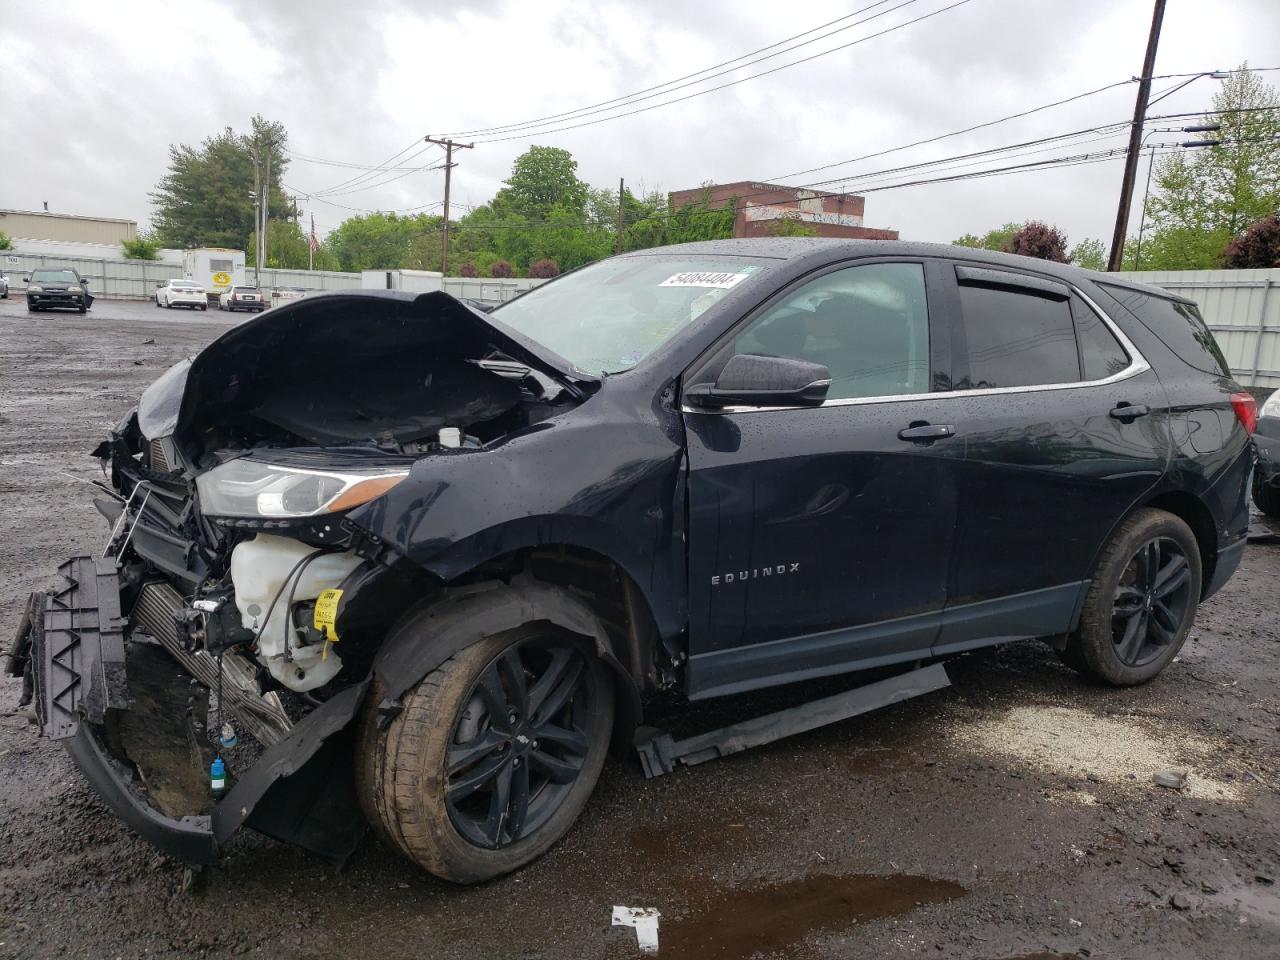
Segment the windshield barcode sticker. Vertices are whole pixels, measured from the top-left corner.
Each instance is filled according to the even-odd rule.
[[[673,275],[658,285],[662,287],[690,287],[728,289],[748,278],[749,273],[719,272],[686,272]]]

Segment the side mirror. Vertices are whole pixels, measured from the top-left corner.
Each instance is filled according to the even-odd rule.
[[[81,278],[80,283],[82,286],[87,288],[89,285],[89,280],[87,279],[82,279]]]
[[[714,408],[735,404],[762,406],[817,406],[825,400],[831,381],[830,371],[825,365],[795,359],[753,354],[739,354],[729,359],[714,384],[695,384],[685,391],[685,399],[699,406]]]

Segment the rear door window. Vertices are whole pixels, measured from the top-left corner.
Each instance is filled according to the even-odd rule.
[[[962,281],[959,287],[963,342],[956,357],[956,389],[985,389],[1076,382],[1082,379],[1079,352],[1068,298],[1042,290]]]
[[[1230,368],[1220,348],[1201,316],[1198,308],[1195,304],[1149,294],[1141,290],[1101,284],[1112,297],[1133,314],[1156,336],[1193,368],[1216,375],[1230,377]]]

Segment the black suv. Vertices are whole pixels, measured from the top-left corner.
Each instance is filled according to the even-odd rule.
[[[44,734],[62,740],[111,806],[143,835],[185,860],[205,863],[241,824],[341,859],[352,851],[368,821],[387,844],[443,878],[469,883],[510,871],[549,849],[584,808],[610,747],[635,743],[646,697],[661,690],[695,700],[871,668],[884,677],[820,707],[826,720],[945,685],[945,657],[987,645],[1043,637],[1078,670],[1122,687],[1152,679],[1181,647],[1200,603],[1233,575],[1245,545],[1254,401],[1237,386],[1195,306],[1158,289],[1039,260],[925,244],[782,239],[708,242],[627,254],[567,274],[485,315],[442,293],[355,292],[308,297],[236,327],[159,379],[98,449],[117,496],[98,505],[112,526],[107,550],[66,562],[63,587],[33,598],[9,668],[25,674]],[[640,742],[647,772],[659,773],[820,721],[791,713],[783,721],[680,742],[648,730]],[[197,725],[214,792],[148,791],[146,784],[191,782],[190,724]],[[212,694],[193,709],[175,659]],[[155,777],[165,728],[179,768]]]
[[[88,290],[88,280],[84,279],[74,269],[41,269],[32,272],[27,282],[26,297],[28,310],[32,312],[54,308],[66,308],[75,309],[82,313],[86,312],[94,301]]]

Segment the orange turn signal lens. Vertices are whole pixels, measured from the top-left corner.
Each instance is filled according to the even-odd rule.
[[[327,506],[326,512],[336,512],[349,509],[366,503],[383,495],[405,479],[407,474],[375,477],[357,482],[347,489]]]

